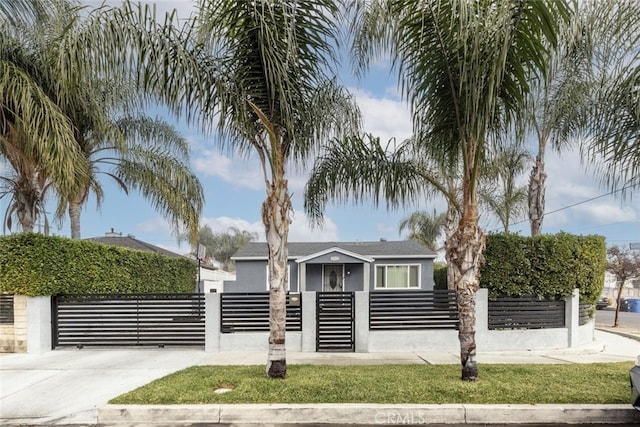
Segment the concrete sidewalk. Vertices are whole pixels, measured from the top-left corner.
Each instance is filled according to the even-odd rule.
[[[449,423],[461,420],[468,423],[494,422],[597,422],[640,423],[640,414],[627,405],[450,405],[206,405],[147,407],[106,405],[110,399],[165,375],[193,365],[261,365],[266,363],[266,352],[206,353],[200,350],[184,349],[85,349],[54,350],[43,354],[0,354],[0,425],[74,424],[79,425],[184,425],[190,423],[263,423],[266,419],[273,423],[309,422],[318,423],[353,423],[376,424],[384,423],[395,424],[388,417],[420,417],[415,423]],[[479,352],[479,364],[508,363],[584,363],[633,361],[640,353],[640,342],[608,332],[596,330],[594,342],[584,347],[551,351],[501,352]],[[408,353],[287,353],[288,364],[396,364],[427,363],[431,364],[460,363],[458,354],[442,352]]]

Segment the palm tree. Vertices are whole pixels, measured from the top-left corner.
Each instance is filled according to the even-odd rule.
[[[518,177],[525,169],[530,158],[528,151],[520,144],[504,147],[498,147],[495,154],[488,160],[485,166],[479,189],[480,200],[485,208],[498,217],[505,233],[508,233],[512,218],[524,213],[527,205],[527,186],[518,186],[516,181]]]
[[[475,336],[475,297],[479,281],[479,269],[485,242],[484,235],[478,224],[478,183],[490,133],[504,129],[522,110],[525,95],[529,89],[527,79],[529,70],[537,70],[544,74],[548,53],[545,44],[547,40],[553,45],[556,40],[560,21],[568,18],[571,8],[564,2],[491,1],[475,2],[465,0],[451,1],[380,0],[358,2],[356,8],[354,53],[362,72],[379,54],[390,53],[393,67],[397,70],[403,91],[411,106],[415,137],[443,159],[458,159],[459,174],[462,185],[461,214],[457,229],[447,243],[447,258],[453,273],[460,319],[459,337],[461,345],[462,380],[476,380],[478,376]]]
[[[202,189],[197,179],[188,169],[188,144],[173,128],[163,121],[146,117],[136,112],[135,92],[126,81],[101,79],[80,67],[68,68],[58,65],[67,62],[65,55],[76,56],[77,50],[64,48],[73,43],[78,34],[82,34],[84,27],[91,24],[80,19],[78,9],[63,5],[53,17],[37,22],[35,28],[21,31],[21,46],[27,46],[26,53],[42,61],[37,63],[21,64],[24,71],[32,77],[46,96],[66,118],[73,128],[76,152],[80,151],[81,158],[76,162],[89,172],[78,176],[74,189],[61,189],[57,181],[50,184],[59,192],[58,218],[62,217],[68,205],[71,227],[71,238],[80,239],[80,211],[90,192],[94,191],[99,205],[104,196],[97,175],[103,173],[115,179],[125,192],[130,188],[138,189],[177,229],[183,224],[190,232],[191,239],[195,237],[203,201]],[[31,158],[39,181],[47,178],[42,162],[21,152],[23,158]],[[115,170],[103,171],[100,165],[111,165]],[[26,176],[17,181],[34,181]],[[42,196],[36,202],[42,206]],[[23,198],[18,192],[16,200]],[[36,194],[33,185],[31,193]]]
[[[579,8],[570,21],[565,22],[561,29],[559,43],[547,45],[551,52],[546,73],[531,77],[531,90],[527,98],[528,107],[522,125],[525,131],[534,135],[537,142],[537,150],[530,174],[527,194],[529,223],[532,237],[540,233],[544,217],[546,184],[545,155],[549,145],[559,152],[565,149],[570,143],[572,138],[579,136],[583,126],[583,110],[587,100],[590,85],[587,76],[588,52],[586,38],[583,33],[586,27],[584,20],[590,1],[579,3]]]
[[[352,97],[333,80],[338,36],[339,9],[334,1],[320,0],[312,2],[203,0],[198,3],[198,17],[178,25],[174,15],[167,16],[164,24],[158,24],[149,9],[127,5],[107,16],[109,28],[117,28],[119,32],[88,32],[86,37],[112,57],[86,61],[87,66],[116,68],[120,64],[131,65],[138,82],[177,112],[185,112],[188,120],[201,126],[205,131],[217,131],[220,147],[246,155],[252,152],[259,157],[267,195],[261,209],[269,254],[270,324],[267,376],[282,378],[286,375],[285,329],[285,308],[288,251],[287,246],[291,207],[286,171],[290,166],[304,164],[320,144],[334,135],[341,135],[359,127],[360,117]]]
[[[3,225],[11,227],[12,214],[16,213],[23,231],[32,231],[38,216],[42,214],[46,189],[53,187],[62,194],[76,190],[80,180],[86,178],[88,172],[75,138],[75,130],[71,122],[47,89],[54,85],[61,86],[66,84],[62,76],[56,81],[49,72],[55,65],[54,52],[44,48],[44,40],[47,35],[42,29],[42,25],[51,25],[53,18],[42,11],[51,12],[46,2],[41,10],[37,1],[11,3],[0,10],[0,157],[9,167],[10,175],[2,177],[2,191],[0,197],[11,197]],[[35,22],[34,17],[22,19],[20,13],[36,10],[39,21]]]
[[[638,49],[640,42],[640,11],[636,2],[627,0],[619,0],[608,2],[594,1],[587,2],[590,8],[584,28],[590,42],[589,69],[590,102],[586,113],[587,127],[586,134],[590,141],[583,153],[592,164],[594,157],[604,159],[595,165],[603,177],[603,182],[613,190],[629,190],[640,187],[640,110],[638,106],[640,102],[640,53]]]
[[[409,234],[408,239],[417,241],[433,251],[438,251],[436,241],[443,231],[446,220],[446,213],[442,213],[438,214],[434,208],[432,215],[422,210],[415,212],[402,220],[399,226],[399,232],[402,233],[405,229],[409,229]]]
[[[361,138],[351,138],[346,141],[337,141],[326,147],[322,155],[317,158],[305,188],[305,209],[309,216],[321,224],[324,211],[329,200],[359,203],[371,198],[375,206],[385,202],[388,209],[396,209],[403,205],[416,203],[420,196],[430,198],[440,195],[444,197],[447,203],[447,210],[444,217],[445,248],[450,242],[456,227],[455,223],[460,213],[460,180],[456,169],[453,164],[434,157],[428,146],[423,145],[415,138],[410,138],[397,146],[391,141],[384,145],[376,138],[370,135],[365,135]],[[447,273],[448,287],[453,290],[453,270],[448,268]]]
[[[635,106],[638,98],[639,60],[637,47],[640,42],[640,12],[635,1],[623,0],[608,1],[586,0],[578,3],[578,11],[562,30],[561,40],[552,51],[547,72],[538,78],[532,78],[533,88],[529,98],[529,113],[525,118],[525,124],[536,137],[538,144],[535,160],[530,176],[528,193],[529,215],[532,237],[540,233],[545,211],[545,153],[549,145],[559,152],[576,138],[588,141],[581,145],[583,158],[600,172],[604,180],[612,189],[629,188],[639,183],[640,155],[636,149],[640,126],[640,114]],[[594,163],[603,156],[603,161]]]

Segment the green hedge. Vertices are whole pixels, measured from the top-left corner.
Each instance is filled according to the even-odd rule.
[[[480,286],[489,289],[489,299],[502,295],[517,296],[531,294],[542,297],[566,300],[575,288],[579,288],[581,302],[595,303],[600,296],[604,283],[604,276],[606,264],[606,249],[604,237],[592,235],[588,236],[578,236],[565,233],[560,233],[553,235],[540,235],[533,238],[520,236],[515,234],[492,234],[488,236],[485,254],[485,262],[481,270]]]
[[[447,264],[442,262],[436,262],[433,267],[434,271],[434,289],[439,290],[448,290],[447,279]]]
[[[193,292],[197,273],[197,266],[193,261],[186,258],[174,258],[163,255],[133,250],[86,241],[57,237],[51,237],[30,233],[22,233],[0,237],[0,293],[17,294],[31,296],[53,295],[68,293],[172,293]]]

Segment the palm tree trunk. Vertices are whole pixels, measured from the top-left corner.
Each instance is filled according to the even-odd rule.
[[[485,237],[479,226],[478,208],[476,203],[467,202],[464,206],[458,228],[450,240],[448,256],[452,267],[460,322],[459,329],[459,338],[461,350],[462,380],[475,382],[478,378],[478,370],[476,356],[475,325],[476,321],[476,296],[479,285],[479,272],[485,245]]]
[[[81,239],[80,216],[81,214],[82,202],[80,202],[76,199],[69,201],[69,206],[68,210],[69,214],[71,231],[71,238],[77,240]]]
[[[546,138],[541,138],[539,144],[539,149],[530,176],[528,194],[529,216],[532,237],[539,236],[544,216],[545,204],[545,184],[546,178],[544,157],[545,153]]]
[[[34,226],[37,218],[40,199],[40,194],[35,182],[35,178],[30,180],[20,180],[19,185],[20,191],[17,191],[15,195],[15,204],[17,217],[23,232],[33,232]]]
[[[284,378],[286,374],[286,351],[285,342],[286,320],[286,294],[288,251],[287,245],[291,205],[287,182],[284,178],[284,171],[282,170],[269,188],[267,198],[263,205],[262,216],[265,227],[267,244],[269,253],[268,278],[270,293],[269,297],[270,313],[269,317],[270,327],[267,367],[267,375],[272,378]]]
[[[455,248],[451,247],[453,241],[453,236],[456,230],[455,225],[455,220],[457,215],[457,211],[455,207],[451,202],[448,205],[445,221],[445,259],[447,263],[447,288],[450,290],[455,290],[455,277],[453,265],[450,259],[450,253]]]

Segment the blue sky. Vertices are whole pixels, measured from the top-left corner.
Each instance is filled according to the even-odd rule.
[[[255,158],[230,157],[218,151],[216,136],[206,137],[183,123],[176,122],[176,126],[192,145],[191,163],[204,188],[206,201],[201,224],[209,224],[214,231],[224,231],[232,226],[259,233],[259,240],[264,240],[264,231],[260,217],[260,211],[265,192],[259,165]],[[390,212],[383,206],[376,208],[369,203],[359,206],[348,205],[329,205],[323,229],[311,228],[303,212],[302,196],[307,176],[306,171],[290,169],[289,183],[293,198],[294,214],[289,236],[291,241],[321,240],[328,241],[368,241],[383,238],[390,240],[402,239],[398,232],[398,226],[402,218],[419,209],[443,211],[446,206],[442,200],[425,200],[418,205],[408,206],[404,209]],[[190,250],[184,242],[179,246],[166,221],[137,193],[126,195],[107,177],[103,176],[105,196],[101,209],[97,210],[94,197],[84,207],[81,218],[82,238],[101,236],[111,229],[184,254]],[[577,234],[598,234],[606,236],[608,245],[626,245],[640,241],[640,203],[637,197],[624,199],[614,196],[603,197],[545,216],[542,232],[551,233],[562,231]],[[340,79],[355,95],[364,116],[364,130],[380,137],[384,141],[394,137],[399,141],[411,135],[411,126],[407,107],[398,96],[395,77],[390,75],[385,64],[375,66],[363,81],[355,81],[346,63]],[[553,211],[608,193],[608,189],[598,184],[598,178],[584,169],[576,149],[560,154],[548,151],[546,164],[548,177],[546,199],[547,212]],[[181,16],[186,16],[192,2],[188,0],[156,1],[159,11],[177,7]],[[485,213],[481,219],[486,231],[499,230],[499,223]],[[69,224],[66,220],[61,226],[53,223],[52,234],[70,236]],[[529,235],[528,223],[525,216],[522,222],[511,229]],[[6,201],[1,200],[0,209],[6,209]],[[523,183],[527,181],[528,173],[520,177]],[[85,4],[96,5],[98,1],[86,1]]]

